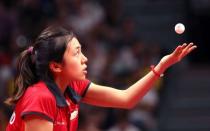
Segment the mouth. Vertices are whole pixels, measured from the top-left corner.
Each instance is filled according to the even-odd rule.
[[[87,73],[87,70],[83,70],[83,72],[86,76]]]
[[[87,74],[87,66],[85,66],[84,70],[83,68],[83,73],[86,74]]]

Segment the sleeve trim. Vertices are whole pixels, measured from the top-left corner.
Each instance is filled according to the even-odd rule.
[[[82,97],[85,97],[86,94],[88,89],[89,89],[91,82],[89,82],[84,91],[82,94]]]
[[[21,117],[23,120],[25,116],[29,115],[33,115],[40,116],[42,118],[51,122],[53,122],[53,119],[45,114],[40,112],[32,111],[28,111],[30,112],[25,112],[21,113]]]

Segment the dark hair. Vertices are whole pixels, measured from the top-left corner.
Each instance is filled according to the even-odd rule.
[[[17,75],[15,80],[15,84],[14,88],[15,88],[13,95],[5,101],[5,103],[11,105],[16,103],[24,93],[27,88],[31,85],[39,81],[40,80],[48,81],[49,80],[53,80],[53,77],[51,72],[49,68],[49,63],[52,61],[58,62],[62,62],[63,60],[63,56],[67,46],[67,43],[72,40],[73,37],[75,37],[73,33],[62,27],[58,26],[53,26],[46,28],[38,37],[35,41],[33,46],[29,49],[24,50],[20,55],[17,61]]]

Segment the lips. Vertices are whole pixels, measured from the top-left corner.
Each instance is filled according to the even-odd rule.
[[[87,74],[87,70],[83,70],[83,73],[86,74]]]
[[[86,64],[84,70],[83,68],[83,73],[86,74],[87,74],[87,67]]]

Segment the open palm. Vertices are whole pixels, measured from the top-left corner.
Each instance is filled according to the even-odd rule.
[[[161,59],[161,63],[164,64],[165,67],[167,68],[180,61],[191,52],[198,47],[192,43],[187,44],[185,43],[182,45],[177,46],[175,50],[170,54],[165,56]]]

